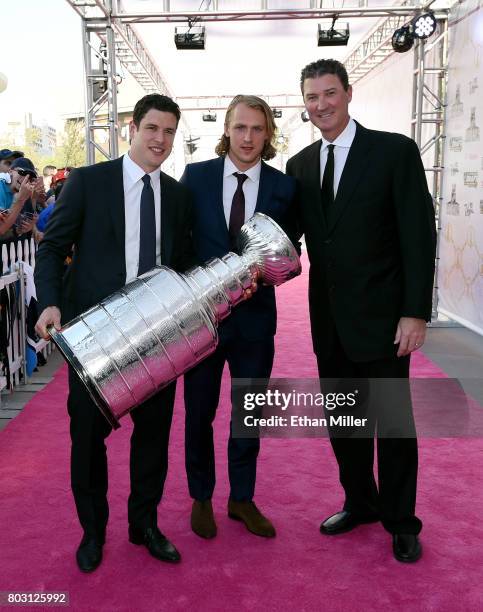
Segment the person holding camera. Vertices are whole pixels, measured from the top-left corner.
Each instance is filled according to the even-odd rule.
[[[0,180],[0,235],[4,241],[5,238],[15,238],[32,230],[35,220],[34,215],[28,215],[27,206],[27,202],[32,198],[36,186],[37,174],[34,166],[31,160],[27,158],[22,157],[14,160],[11,164],[9,171],[11,182]]]

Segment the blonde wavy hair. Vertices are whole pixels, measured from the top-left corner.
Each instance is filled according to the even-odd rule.
[[[277,151],[273,143],[277,129],[274,119],[272,110],[264,100],[254,95],[238,95],[233,98],[228,107],[225,117],[225,128],[229,125],[232,113],[235,108],[238,104],[244,104],[250,108],[262,111],[265,115],[268,134],[268,138],[262,151],[261,158],[266,161],[275,157]],[[223,134],[218,143],[215,149],[215,153],[219,156],[223,156],[227,154],[230,148],[230,138]]]

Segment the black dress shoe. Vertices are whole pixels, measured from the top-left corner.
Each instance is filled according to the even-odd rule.
[[[347,532],[362,524],[376,522],[379,520],[376,516],[361,517],[351,512],[343,510],[327,518],[320,526],[321,533],[328,535],[335,535]]]
[[[422,552],[422,547],[417,535],[411,534],[393,534],[393,554],[396,559],[401,562],[415,562],[420,559]]]
[[[100,564],[102,560],[102,547],[103,543],[97,538],[88,535],[84,535],[78,548],[76,554],[77,563],[80,570],[86,573],[94,571]]]
[[[145,545],[151,555],[159,560],[175,563],[180,561],[181,557],[179,553],[172,543],[160,532],[157,526],[140,529],[130,526],[129,529],[129,541],[134,544],[141,545]]]

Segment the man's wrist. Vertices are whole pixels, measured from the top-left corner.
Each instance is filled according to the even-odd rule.
[[[15,205],[21,207],[25,204],[28,199],[28,197],[24,197],[17,194],[15,195],[13,200],[12,207]]]

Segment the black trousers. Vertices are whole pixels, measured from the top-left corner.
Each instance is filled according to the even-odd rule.
[[[272,337],[258,342],[248,342],[244,340],[233,339],[222,342],[214,353],[200,364],[185,374],[184,383],[184,393],[186,413],[185,436],[185,456],[189,490],[191,497],[201,501],[211,499],[215,485],[215,461],[212,426],[218,405],[224,364],[228,362],[231,378],[259,378],[268,379],[271,373],[274,355],[274,341]],[[228,467],[230,487],[230,497],[235,501],[251,501],[254,495],[256,476],[256,464],[260,446],[259,438],[242,439],[233,437],[231,423],[228,444]]]
[[[73,370],[69,367],[69,382],[68,411],[70,416],[71,450],[71,484],[80,523],[85,532],[103,540],[109,513],[107,498],[108,476],[105,440],[111,431],[111,427],[92,400],[83,384]],[[167,473],[169,435],[172,417],[176,385],[173,383],[151,398],[130,413],[134,426],[131,438],[130,467],[131,490],[128,502],[128,520],[131,525],[141,528],[156,524],[157,516],[157,507],[161,498]]]
[[[351,438],[331,436],[331,442],[339,467],[340,480],[345,492],[344,509],[364,518],[379,517],[385,529],[391,533],[418,534],[422,527],[422,522],[415,515],[418,457],[417,440],[415,434],[411,437],[386,437],[390,427],[385,423],[383,428],[377,425],[378,487],[374,477],[374,438],[369,437]],[[319,377],[333,379],[406,379],[396,386],[389,384],[388,389],[396,389],[397,393],[405,397],[391,397],[391,393],[386,393],[384,400],[392,405],[382,407],[386,422],[391,418],[391,408],[395,411],[406,411],[407,414],[392,414],[394,423],[408,421],[410,430],[413,421],[409,387],[409,374],[410,356],[388,358],[364,363],[352,362],[345,353],[336,334],[333,342],[330,356],[322,358],[317,355]]]

